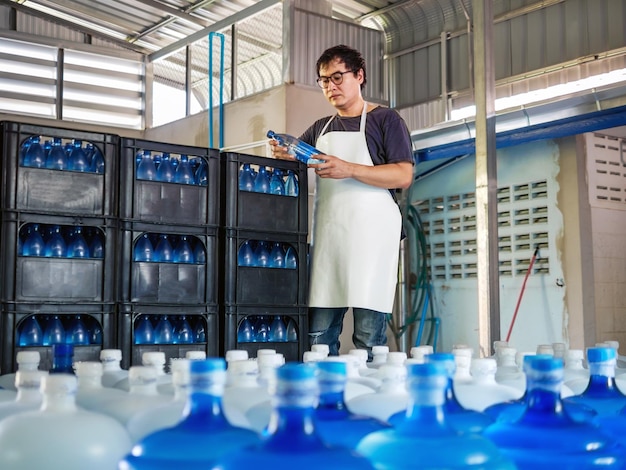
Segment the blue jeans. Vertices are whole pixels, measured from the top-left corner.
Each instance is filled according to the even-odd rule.
[[[332,308],[326,308],[310,307],[309,312],[309,344],[328,344],[331,355],[339,355],[340,342],[339,338],[342,331],[344,317],[348,307]],[[354,329],[352,340],[356,348],[368,350],[369,360],[372,356],[371,351],[373,345],[387,345],[386,329],[387,325],[386,321],[387,315],[381,312],[362,308],[353,308],[354,324]]]

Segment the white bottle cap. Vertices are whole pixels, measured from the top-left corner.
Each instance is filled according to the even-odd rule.
[[[100,360],[106,362],[122,361],[122,351],[118,349],[103,349],[100,353]]]
[[[31,389],[40,389],[43,377],[48,375],[48,371],[30,370],[26,370],[24,371],[18,370],[15,375],[15,387],[18,389],[22,388]]]
[[[502,357],[515,358],[517,353],[516,349],[512,347],[504,347],[500,349],[500,356]]]
[[[154,366],[164,366],[166,362],[165,352],[155,351],[145,352],[142,355],[142,365],[147,366],[145,365]]]
[[[471,375],[475,377],[480,376],[485,376],[494,375],[497,370],[497,363],[495,359],[491,358],[482,358],[478,359],[473,359],[470,366]]]
[[[258,365],[259,369],[263,369],[269,367],[275,368],[279,367],[285,363],[284,356],[281,354],[275,354],[271,355],[262,355],[257,358]]]
[[[373,355],[382,354],[388,354],[389,352],[389,347],[387,346],[378,345],[372,347],[372,353]]]
[[[42,378],[40,388],[41,392],[46,395],[72,395],[76,393],[77,387],[77,379],[74,375],[66,374],[54,374],[50,375],[46,375]]]
[[[580,349],[570,349],[566,352],[565,357],[565,363],[568,363],[574,361],[580,361],[584,360],[585,356],[584,350]]]
[[[191,360],[202,360],[206,359],[206,352],[204,351],[194,350],[192,351],[187,351],[185,355],[185,358]]]
[[[469,347],[457,347],[459,348],[452,349],[451,353],[456,357],[464,357],[472,359],[473,355],[473,349]]]
[[[323,354],[326,358],[329,354],[329,346],[326,344],[315,344],[311,345],[311,351],[316,352]]]
[[[131,387],[134,385],[144,385],[152,383],[156,383],[157,379],[157,372],[154,367],[146,366],[131,366],[129,369],[128,380]]]
[[[103,374],[103,366],[101,362],[89,361],[74,362],[74,368],[77,376],[82,377],[101,377]]]
[[[17,364],[39,364],[41,359],[40,352],[38,351],[19,351],[16,356],[16,360]]]
[[[183,387],[189,385],[190,379],[190,359],[182,358],[173,358],[170,362],[170,368],[172,375],[172,382],[175,386],[179,386]]]
[[[393,351],[395,352],[389,352],[387,356],[387,364],[396,365],[404,365],[404,364],[407,359],[407,354],[404,352]]]
[[[305,351],[303,354],[303,362],[306,363],[313,362],[317,362],[323,360],[325,357],[322,353],[313,351]]]
[[[362,362],[367,362],[368,358],[368,351],[365,349],[351,349],[348,354],[355,356]]]
[[[249,358],[248,351],[244,350],[227,350],[225,356],[225,360],[229,363],[233,361],[244,361],[248,359]]]
[[[236,361],[229,362],[227,368],[227,372],[231,375],[254,375],[258,374],[259,365],[256,360],[242,360]]]
[[[423,360],[424,356],[428,354],[433,354],[434,350],[432,345],[419,345],[421,346],[412,347],[410,350],[410,354],[411,358],[419,359]]]
[[[560,342],[556,342],[552,344],[554,355],[554,356],[559,358],[563,358],[567,349],[567,345],[564,343]]]
[[[537,346],[537,350],[536,351],[537,355],[550,355],[554,356],[554,350],[551,344],[541,344]]]
[[[257,358],[263,355],[271,355],[276,354],[276,350],[274,349],[259,349],[257,352]]]
[[[619,341],[613,340],[607,340],[603,342],[607,343],[610,347],[611,347],[617,351],[618,349],[619,351]]]

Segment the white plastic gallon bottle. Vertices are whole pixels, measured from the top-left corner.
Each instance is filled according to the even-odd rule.
[[[48,372],[35,370],[20,370],[15,375],[15,385],[17,389],[15,400],[0,403],[0,421],[8,416],[25,411],[37,410],[41,407],[43,396],[40,391],[41,379],[48,374]]]
[[[122,400],[126,398],[128,392],[112,388],[102,386],[103,366],[101,362],[84,361],[74,363],[75,372],[78,378],[78,386],[76,396],[76,404],[82,408],[93,411],[100,411],[100,404],[107,402],[114,401],[117,399]]]
[[[103,366],[102,385],[110,388],[115,387],[116,383],[128,378],[128,371],[121,368],[122,351],[118,349],[103,349],[100,353],[100,360]]]
[[[37,351],[19,351],[16,356],[17,370],[37,370],[40,363],[40,353]],[[15,373],[9,373],[0,376],[0,389],[7,390],[15,392],[17,390],[15,384]],[[15,398],[15,395],[10,395],[0,391],[0,400],[11,400]]]

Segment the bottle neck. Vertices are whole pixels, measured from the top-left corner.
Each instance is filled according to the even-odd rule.
[[[38,370],[39,363],[35,362],[36,363],[19,363],[18,366],[18,370],[21,371],[34,371]]]
[[[446,409],[451,410],[459,410],[463,409],[462,405],[459,402],[456,396],[454,389],[454,381],[450,377],[446,386],[444,393],[444,405]]]
[[[40,402],[42,401],[42,397],[41,393],[38,388],[30,387],[25,388],[23,387],[19,387],[16,396],[16,402],[25,403],[29,403]]]
[[[69,412],[76,411],[77,407],[75,403],[75,394],[44,394],[41,408],[43,411],[62,412]]]
[[[414,386],[409,390],[410,398],[405,417],[406,424],[413,427],[419,425],[420,428],[428,429],[428,432],[439,432],[448,428],[445,421],[445,416],[444,407],[446,390],[442,388],[437,388]]]
[[[96,389],[101,389],[103,388],[102,384],[102,380],[101,376],[86,376],[80,377],[79,375],[78,380],[78,385],[79,389],[87,389],[91,390]]]
[[[546,414],[550,414],[562,417],[566,416],[563,412],[563,407],[560,394],[563,381],[562,370],[550,371],[543,373],[539,373],[532,371],[527,372],[526,412],[525,415],[532,415],[537,413]]]
[[[191,426],[197,429],[198,427],[203,428],[213,429],[217,426],[229,426],[223,413],[221,396],[196,391],[189,393],[182,417],[181,426]]]
[[[115,372],[122,371],[120,364],[120,361],[110,361],[104,360],[106,361],[102,361],[103,366],[103,370],[106,372]]]
[[[337,380],[331,381],[332,380],[324,381],[320,381],[319,385],[320,389],[319,403],[317,406],[318,409],[333,410],[346,410],[347,408],[344,399],[344,393],[346,381]]]
[[[615,375],[615,364],[608,362],[601,362],[593,363],[593,362],[589,364],[590,377],[600,377],[603,379],[614,379]]]

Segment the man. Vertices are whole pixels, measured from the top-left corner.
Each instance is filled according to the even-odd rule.
[[[409,187],[413,180],[413,157],[409,132],[403,120],[394,110],[364,102],[361,92],[366,83],[366,69],[364,60],[359,52],[345,45],[339,45],[326,50],[317,61],[317,81],[330,104],[337,110],[336,114],[317,121],[303,133],[300,139],[322,151],[324,163],[309,164],[316,172],[316,195],[313,218],[309,309],[309,338],[311,344],[328,344],[332,355],[339,355],[339,340],[346,311],[352,306],[354,318],[353,342],[356,347],[368,350],[371,358],[371,346],[386,344],[386,315],[392,312],[396,287],[399,247],[401,236],[401,213],[390,190]],[[274,141],[269,141],[275,158],[295,159]]]

